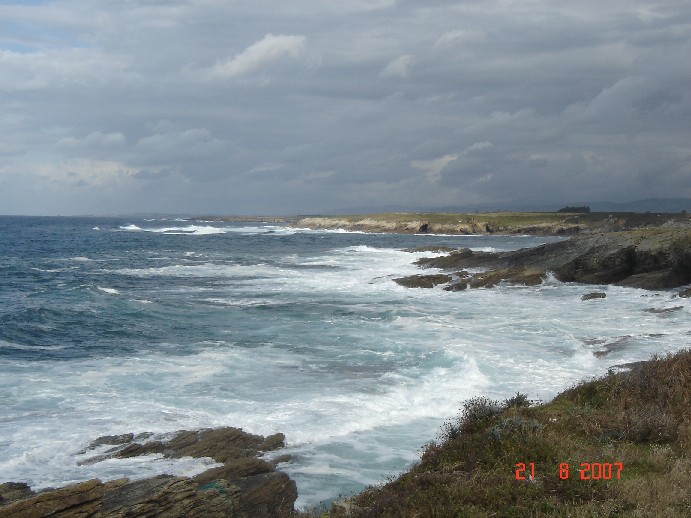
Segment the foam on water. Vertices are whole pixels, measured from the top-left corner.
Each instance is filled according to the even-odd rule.
[[[82,463],[100,452],[79,453],[99,435],[151,432],[164,435],[176,430],[235,425],[255,434],[285,433],[294,461],[281,465],[297,482],[301,507],[364,488],[404,469],[417,458],[421,446],[435,437],[442,422],[454,415],[466,399],[480,394],[500,400],[519,392],[546,400],[579,379],[604,373],[608,367],[688,346],[691,302],[668,292],[655,293],[627,288],[563,284],[548,276],[541,285],[529,287],[504,286],[453,293],[440,289],[407,289],[391,279],[420,272],[413,260],[435,254],[402,252],[417,236],[398,237],[400,245],[373,246],[392,237],[289,230],[267,226],[236,226],[221,238],[162,237],[164,228],[196,229],[197,225],[174,227],[141,222],[141,226],[159,229],[147,232],[137,225],[99,223],[100,227],[138,232],[136,237],[123,232],[99,232],[98,238],[116,239],[122,248],[65,253],[59,257],[96,257],[73,270],[31,271],[47,280],[38,292],[33,285],[22,298],[29,314],[49,318],[44,325],[66,332],[26,340],[0,336],[0,392],[3,396],[0,420],[0,481],[25,481],[37,487],[56,486],[90,478],[146,477],[156,473],[196,474],[211,465],[208,459],[171,460],[153,457]],[[457,238],[457,246],[488,250],[518,247],[531,239]],[[79,351],[82,344],[93,345],[93,353],[47,361],[18,354],[52,352],[58,347]],[[594,290],[607,292],[605,300],[581,301],[581,296]],[[35,311],[42,299],[53,310],[45,317]],[[45,259],[29,268],[51,270]],[[18,326],[17,337],[28,336],[25,327]],[[212,224],[209,228],[224,229],[230,225]]]
[[[113,288],[103,287],[97,286],[97,288],[98,290],[108,294],[116,295],[120,293],[117,289]]]

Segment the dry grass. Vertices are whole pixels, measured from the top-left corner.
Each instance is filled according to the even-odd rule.
[[[298,219],[294,224],[314,228],[342,228],[380,232],[417,232],[422,224],[427,224],[431,233],[511,233],[522,232],[544,234],[554,234],[571,233],[586,229],[593,231],[610,230],[620,230],[643,227],[658,226],[671,221],[688,225],[690,220],[688,214],[596,213],[501,212],[467,213],[437,213],[387,213],[360,215],[334,216],[311,216]]]
[[[691,351],[684,351],[672,356],[654,359],[627,373],[612,373],[602,378],[582,383],[563,393],[550,403],[534,406],[521,394],[502,403],[479,398],[468,401],[459,417],[444,424],[439,442],[427,445],[419,463],[401,476],[380,487],[371,488],[349,500],[349,513],[336,506],[327,516],[434,517],[439,516],[497,517],[550,516],[593,517],[612,516],[691,517]],[[584,474],[592,475],[595,463],[613,466],[612,479],[584,480],[579,472],[583,463],[589,463],[592,469]],[[535,466],[535,480],[516,480],[515,469],[519,462],[525,463],[527,475],[531,461]],[[562,469],[565,463],[569,463],[569,477]],[[619,479],[617,462],[623,465]]]

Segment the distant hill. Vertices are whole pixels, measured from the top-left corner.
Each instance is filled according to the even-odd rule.
[[[607,212],[654,212],[677,213],[684,211],[691,212],[691,199],[678,198],[672,199],[653,198],[623,203],[609,202],[596,202],[588,204],[592,211]]]

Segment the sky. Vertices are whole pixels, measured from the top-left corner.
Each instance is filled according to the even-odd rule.
[[[654,197],[691,197],[691,3],[687,0],[464,0],[112,0],[0,1],[0,214],[56,215],[149,213],[290,215],[385,207],[504,206],[517,203],[563,203],[588,200],[628,201]]]

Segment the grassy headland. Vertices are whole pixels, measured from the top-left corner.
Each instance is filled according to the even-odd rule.
[[[416,233],[421,232],[447,234],[515,234],[566,235],[584,232],[593,232],[622,230],[670,224],[691,224],[691,218],[685,213],[671,214],[659,213],[597,213],[497,212],[460,214],[450,213],[393,213],[340,216],[314,216],[298,218],[293,224],[298,227],[317,229],[342,229],[372,232]]]
[[[501,403],[483,398],[469,399],[458,417],[444,424],[439,441],[427,445],[418,464],[399,477],[380,487],[373,487],[347,501],[336,504],[326,516],[380,517],[447,516],[480,517],[566,516],[577,517],[637,516],[652,517],[691,517],[691,349],[674,355],[634,365],[626,372],[612,372],[601,378],[581,383],[559,395],[550,403],[536,405],[520,394]]]

